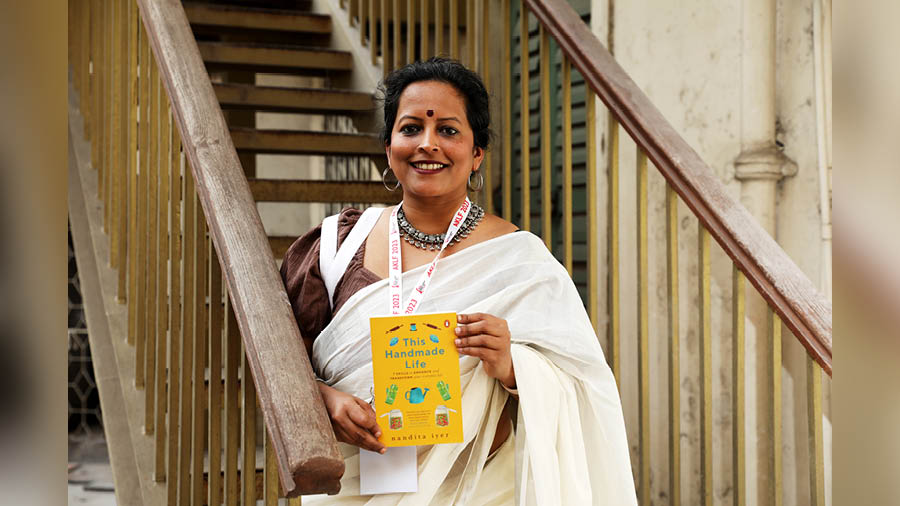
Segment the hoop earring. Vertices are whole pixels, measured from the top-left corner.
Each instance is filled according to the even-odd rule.
[[[400,182],[397,178],[396,180],[396,176],[393,172],[392,168],[388,166],[382,173],[383,184],[386,189],[391,192],[395,191],[401,186]],[[392,187],[388,185],[387,177],[388,171],[395,178],[396,182]]]
[[[483,174],[479,171],[474,171],[470,173],[468,180],[468,186],[469,190],[476,192],[480,191],[484,185],[484,178]],[[477,174],[478,178],[475,183],[473,183],[472,176]]]

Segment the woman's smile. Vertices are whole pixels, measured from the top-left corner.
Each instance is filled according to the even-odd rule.
[[[445,168],[449,167],[449,164],[433,161],[427,160],[429,161],[418,161],[409,163],[412,168],[418,173],[423,174],[433,174],[439,172]]]

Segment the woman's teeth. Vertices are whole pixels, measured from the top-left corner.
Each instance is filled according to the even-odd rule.
[[[436,163],[413,163],[412,166],[418,169],[425,170],[438,170],[444,168],[445,166],[444,164]]]

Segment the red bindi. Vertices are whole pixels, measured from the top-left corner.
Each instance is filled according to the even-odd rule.
[[[427,113],[426,113],[428,117],[432,117],[434,115],[434,111],[432,110],[427,110]]]

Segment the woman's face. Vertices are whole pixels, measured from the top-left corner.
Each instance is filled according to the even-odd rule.
[[[466,194],[467,181],[471,172],[477,170],[483,159],[484,149],[474,147],[474,134],[468,122],[463,96],[450,84],[434,81],[420,81],[408,85],[401,94],[396,117],[391,134],[391,144],[385,147],[390,166],[403,186],[404,196],[463,198]]]

